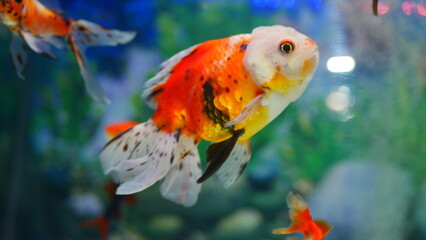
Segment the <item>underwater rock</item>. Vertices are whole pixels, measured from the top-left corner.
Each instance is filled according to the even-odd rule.
[[[153,239],[171,239],[173,235],[174,236],[175,236],[182,230],[183,226],[183,222],[181,218],[180,218],[176,215],[161,215],[151,219],[148,223],[148,226],[150,235],[154,236],[155,238]]]
[[[426,180],[422,185],[420,191],[419,190],[419,195],[417,199],[417,203],[415,207],[415,211],[414,216],[416,227],[421,232],[418,234],[421,234],[423,238],[421,239],[426,239],[426,204],[425,206],[426,200]]]
[[[331,169],[315,191],[313,193],[308,203],[313,217],[327,220],[334,227],[327,237],[328,240],[338,240],[342,239],[349,240],[402,240],[406,234],[409,205],[413,194],[412,180],[410,175],[405,171],[388,163],[375,163],[364,161],[348,161],[340,164]]]
[[[259,235],[260,227],[262,223],[262,216],[257,210],[251,209],[242,209],[238,211],[221,220],[218,224],[214,232],[214,239],[233,239],[231,240],[240,239],[258,239]]]

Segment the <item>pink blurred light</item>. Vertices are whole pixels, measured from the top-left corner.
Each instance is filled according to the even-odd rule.
[[[418,3],[420,4],[417,4],[417,9],[418,13],[422,16],[426,16],[426,4],[422,3]]]
[[[387,5],[380,2],[378,4],[378,13],[379,15],[383,15],[387,13],[389,11],[390,7]]]
[[[411,15],[416,9],[417,8],[417,4],[412,1],[404,1],[402,4],[402,8],[403,12],[407,15]]]

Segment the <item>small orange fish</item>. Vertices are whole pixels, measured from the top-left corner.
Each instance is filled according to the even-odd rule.
[[[186,206],[190,206],[196,203],[201,187],[201,183],[216,173],[225,187],[230,186],[241,174],[248,163],[251,153],[249,139],[275,118],[292,102],[299,98],[309,83],[317,67],[319,56],[318,48],[313,40],[291,28],[277,25],[277,26],[255,28],[251,34],[242,34],[220,39],[208,41],[191,47],[178,53],[162,64],[157,74],[147,82],[142,95],[155,112],[150,119],[121,134],[107,143],[100,155],[101,163],[105,174],[110,174],[119,185],[116,194],[130,194],[141,191],[164,178],[160,189],[163,197]],[[202,175],[197,147],[202,139],[213,142],[207,150],[207,168]]]
[[[313,220],[310,214],[310,211],[306,203],[300,195],[294,195],[291,191],[287,197],[287,203],[290,210],[289,215],[292,222],[288,228],[282,228],[273,230],[273,234],[289,234],[301,231],[306,240],[322,240],[328,233],[333,227],[325,221],[321,220]],[[290,238],[295,240],[298,238]]]
[[[94,46],[113,46],[127,43],[135,37],[135,32],[127,32],[104,28],[94,23],[84,20],[65,18],[62,14],[49,9],[37,0],[1,0],[0,7],[0,21],[12,31],[12,39],[10,51],[13,64],[19,77],[24,78],[22,74],[27,58],[26,46],[38,53],[54,59],[55,57],[51,47],[64,48],[63,38],[68,43],[77,59],[82,76],[85,82],[86,88],[91,96],[96,100],[105,103],[109,102],[104,93],[101,87],[93,78],[86,67],[86,61],[82,53],[87,47]]]

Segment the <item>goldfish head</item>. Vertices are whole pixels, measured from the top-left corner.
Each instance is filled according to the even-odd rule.
[[[311,79],[317,67],[319,59],[319,52],[316,43],[308,37],[292,28],[278,25],[274,26],[260,27],[254,29],[244,57],[244,66],[254,79],[266,92],[273,91],[288,96],[293,100],[297,99],[302,93]]]

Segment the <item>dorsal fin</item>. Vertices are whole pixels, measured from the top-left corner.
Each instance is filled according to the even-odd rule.
[[[232,136],[228,139],[224,141],[218,143],[214,143],[209,146],[207,150],[207,162],[209,163],[206,170],[203,174],[197,181],[197,183],[201,183],[208,179],[212,175],[220,168],[227,159],[232,151],[239,137],[244,134],[245,130],[243,128],[238,130],[234,131]]]
[[[142,96],[148,105],[154,109],[156,108],[155,97],[159,92],[157,86],[166,82],[169,78],[172,71],[173,67],[177,64],[184,58],[191,54],[195,50],[198,45],[193,46],[179,52],[160,65],[160,69],[155,76],[148,80],[145,84]]]

